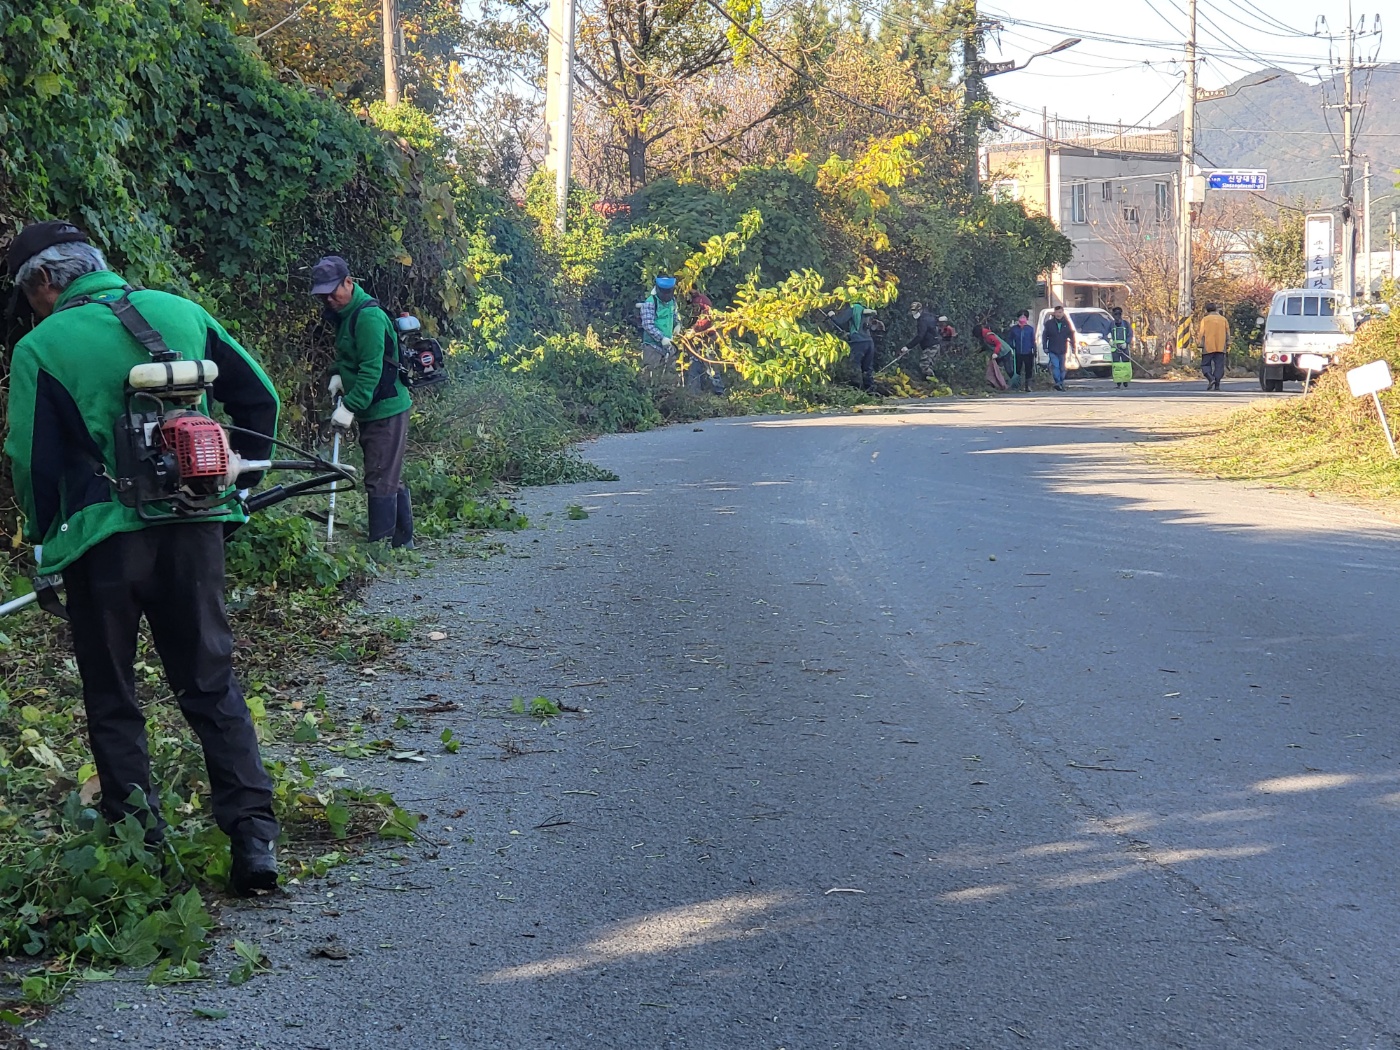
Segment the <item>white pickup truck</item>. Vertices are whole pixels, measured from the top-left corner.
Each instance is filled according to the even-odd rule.
[[[1326,359],[1328,365],[1335,364],[1341,351],[1351,343],[1355,330],[1354,318],[1339,292],[1326,289],[1285,289],[1274,294],[1265,323],[1263,354],[1259,377],[1261,388],[1268,393],[1281,391],[1286,380],[1302,381],[1308,372],[1298,364],[1298,356],[1311,354]]]

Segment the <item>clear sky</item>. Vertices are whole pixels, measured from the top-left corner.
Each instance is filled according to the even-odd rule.
[[[1028,69],[988,78],[987,88],[998,98],[1038,117],[1042,106],[1064,118],[1115,122],[1156,124],[1177,114],[1183,105],[1184,40],[1187,28],[1187,0],[988,0],[978,6],[985,18],[1002,20],[1002,29],[986,41],[989,60],[1023,59],[1068,37],[1082,37],[1083,42],[1062,53],[1036,58]],[[1346,0],[1198,0],[1198,37],[1202,61],[1198,74],[1201,88],[1218,88],[1266,65],[1284,68],[1314,81],[1329,69],[1329,42],[1326,35],[1314,36],[1318,15],[1324,15],[1336,40],[1330,47],[1335,58],[1345,51],[1342,37],[1348,20]],[[1358,37],[1358,58],[1379,54],[1380,62],[1400,59],[1400,9],[1393,0],[1356,0],[1352,7],[1353,23],[1371,32],[1380,8],[1391,22],[1390,35]]]

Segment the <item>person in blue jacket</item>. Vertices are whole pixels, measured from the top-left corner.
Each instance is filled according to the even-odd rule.
[[[1012,350],[1015,356],[1015,378],[1025,393],[1030,391],[1035,362],[1036,348],[1036,332],[1030,324],[1028,311],[1022,309],[1017,316],[1016,323],[1009,328],[1005,334],[1005,342]]]

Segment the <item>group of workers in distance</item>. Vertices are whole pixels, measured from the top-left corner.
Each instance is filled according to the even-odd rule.
[[[122,498],[124,469],[114,433],[126,409],[126,386],[133,367],[153,361],[151,347],[218,368],[208,398],[222,406],[231,423],[229,446],[247,461],[268,459],[281,410],[276,389],[253,355],[198,303],[167,292],[134,288],[109,268],[104,254],[78,226],[59,220],[26,225],[8,244],[5,263],[14,291],[10,314],[28,328],[12,349],[5,448],[39,575],[62,574],[75,658],[82,684],[87,730],[101,789],[98,807],[109,823],[135,817],[152,851],[162,848],[166,826],[150,776],[145,714],[136,696],[134,666],[140,621],[145,617],[175,700],[203,747],[214,820],[231,841],[230,887],[241,896],[276,889],[278,874],[272,784],[262,760],[254,727],[232,665],[233,638],[225,608],[224,536],[248,519],[239,499],[197,518],[152,517]],[[328,386],[334,427],[346,431],[358,422],[364,457],[370,539],[406,548],[414,543],[411,502],[401,478],[411,400],[399,372],[398,344],[391,318],[353,278],[345,259],[327,255],[312,266],[310,289],[335,333],[336,355]],[[246,473],[224,479],[228,495],[256,486],[261,475]]]
[[[697,290],[689,293],[690,318],[688,323],[675,296],[676,277],[660,274],[647,298],[637,305],[637,322],[641,330],[643,367],[650,371],[677,367],[691,388],[722,393],[724,389],[715,358],[704,351],[713,341],[710,298]],[[1020,310],[1014,322],[999,334],[988,324],[976,324],[971,333],[979,348],[988,352],[987,382],[996,389],[1014,388],[1030,393],[1037,367],[1048,368],[1054,390],[1065,391],[1068,354],[1077,349],[1077,334],[1063,306],[1054,306],[1038,331],[1031,321],[1029,310]],[[849,360],[859,376],[859,384],[866,392],[875,392],[875,337],[886,330],[875,310],[853,302],[825,314],[826,321],[850,346]],[[913,354],[915,359],[906,367],[931,377],[936,361],[955,347],[958,332],[947,316],[928,310],[922,302],[914,302],[909,311],[914,324],[913,338],[898,351],[891,364]],[[1108,339],[1112,349],[1112,377],[1116,388],[1127,388],[1133,377],[1132,355],[1137,334],[1120,307],[1113,307]],[[1223,337],[1211,320],[1223,322],[1212,305],[1203,328],[1204,369],[1209,389],[1218,390],[1223,368]],[[1046,364],[1036,364],[1043,353]]]

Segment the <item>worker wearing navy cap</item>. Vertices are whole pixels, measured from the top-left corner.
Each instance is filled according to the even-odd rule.
[[[312,269],[312,295],[324,302],[326,319],[335,326],[336,357],[327,390],[338,402],[331,419],[334,427],[347,431],[358,420],[368,506],[368,537],[371,542],[389,540],[394,547],[413,548],[414,530],[410,494],[401,477],[407,444],[411,399],[400,372],[398,337],[388,313],[351,276],[347,262],[337,255],[321,258]]]

